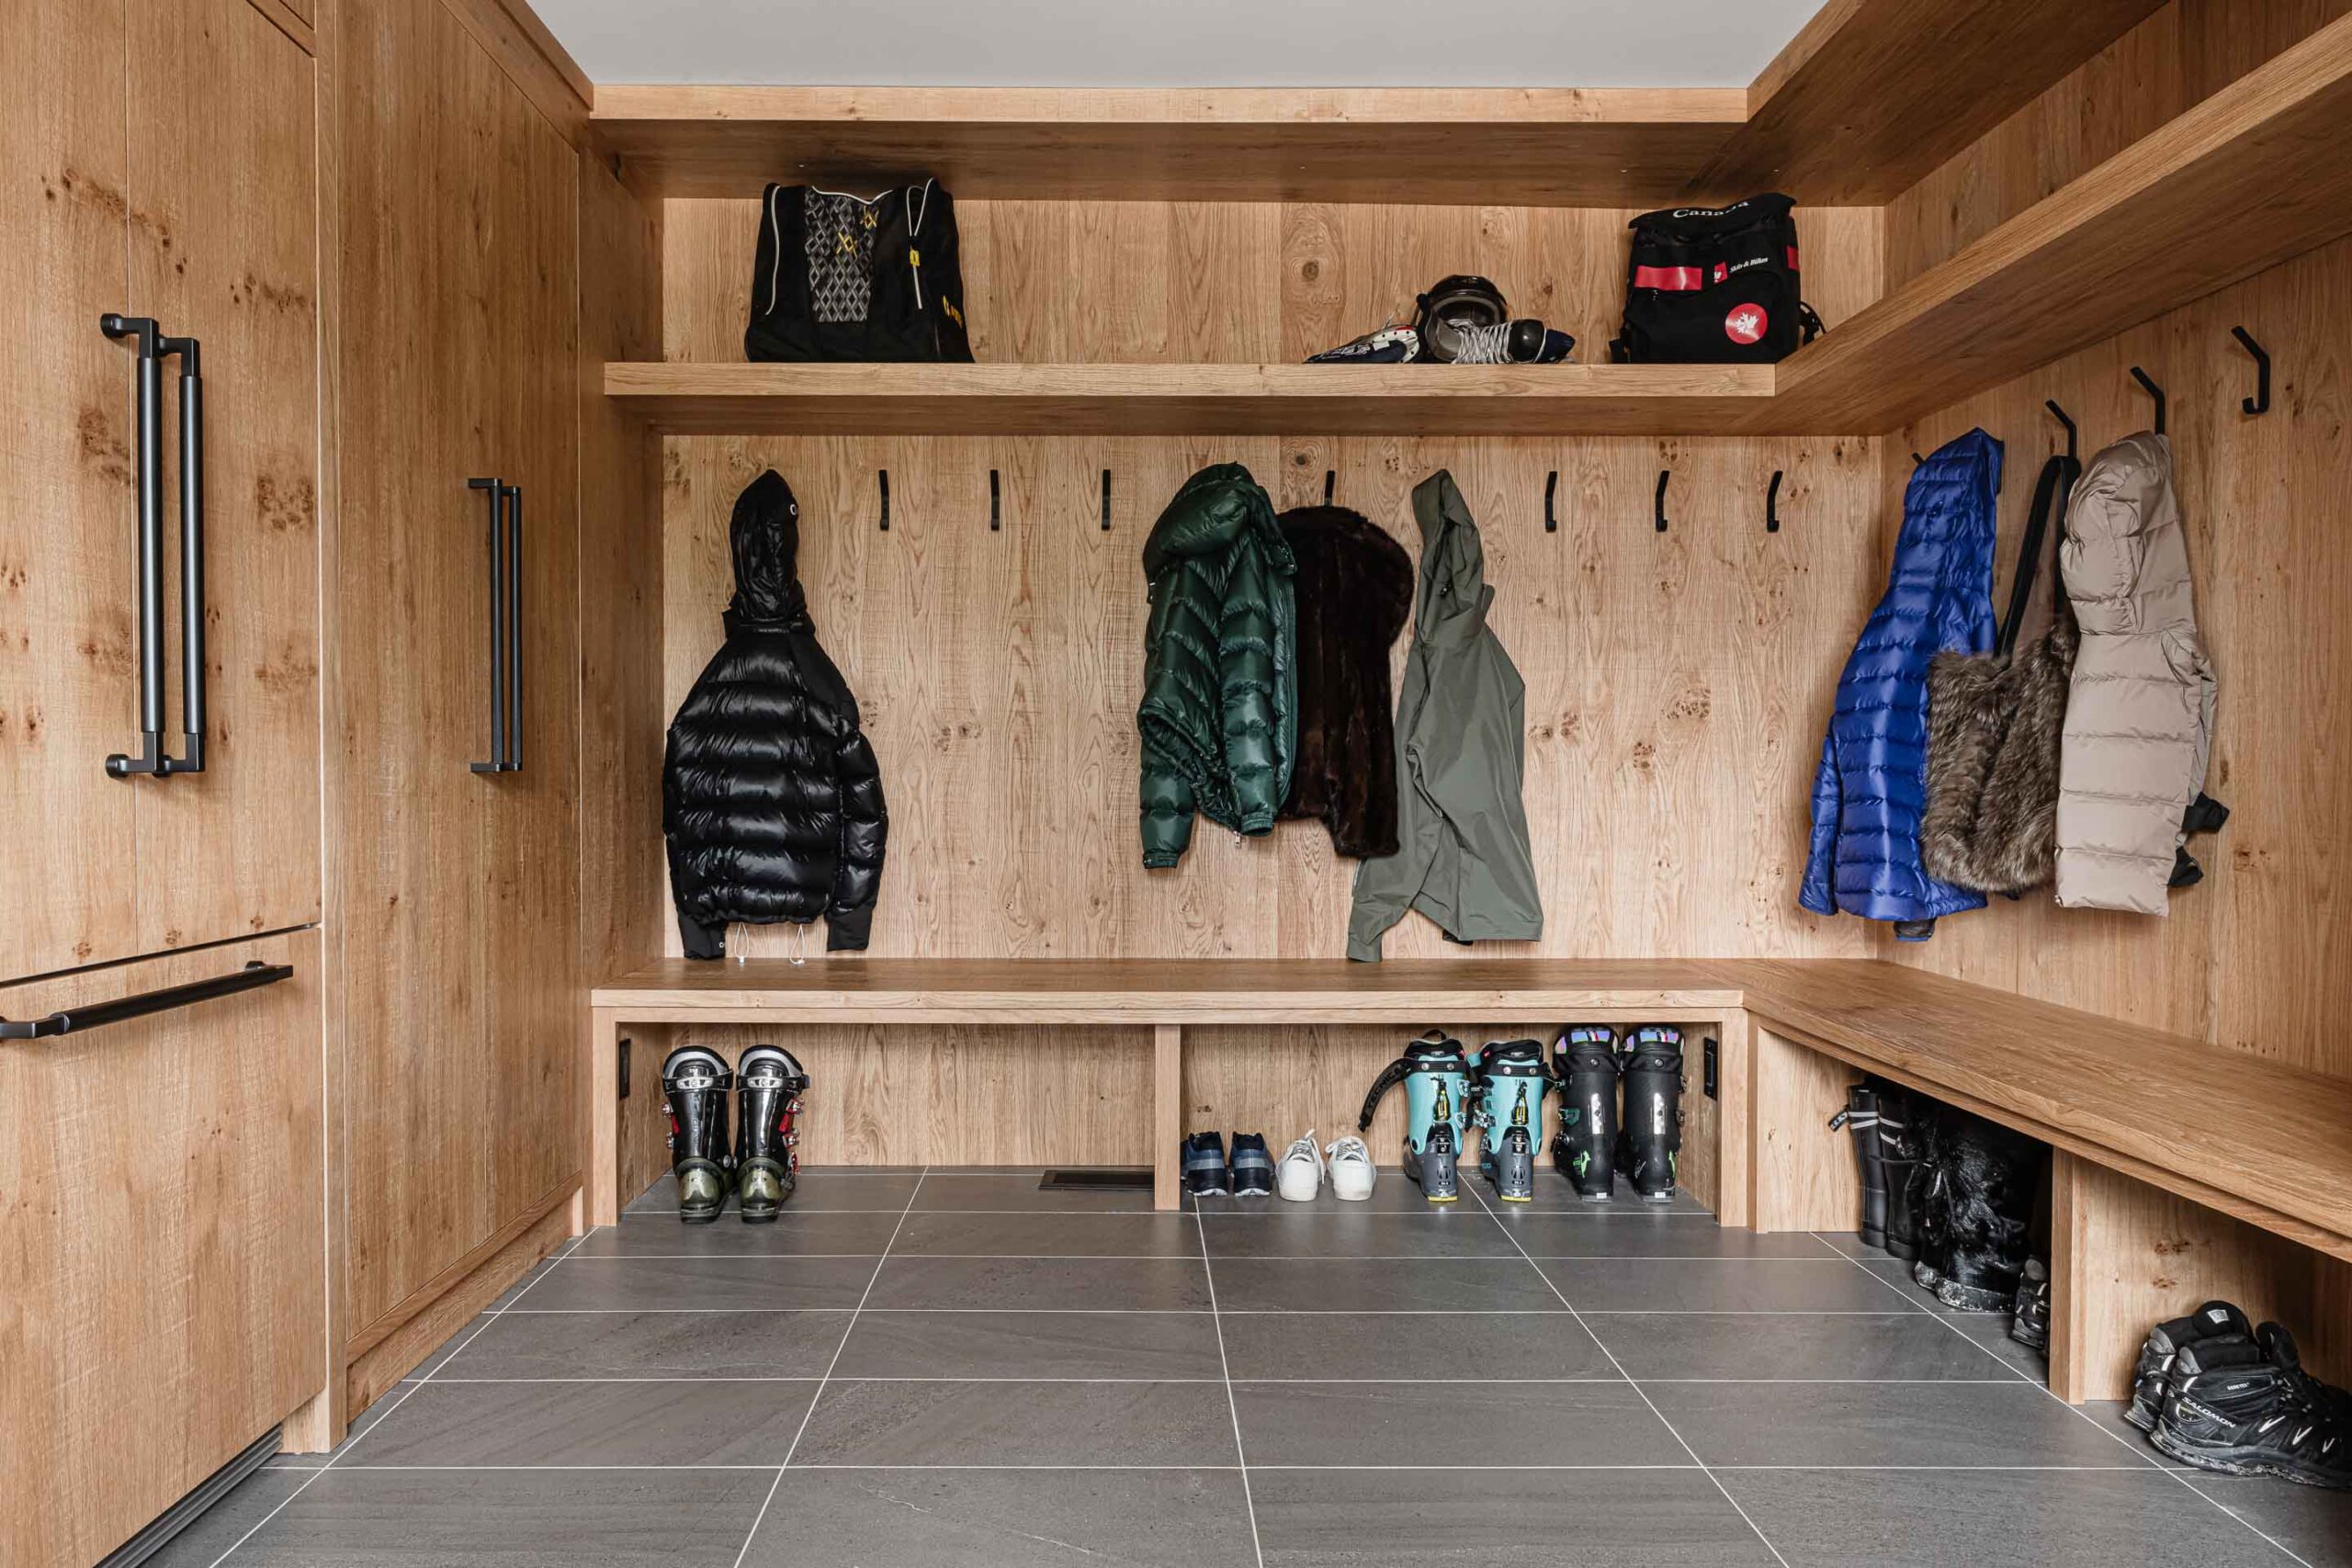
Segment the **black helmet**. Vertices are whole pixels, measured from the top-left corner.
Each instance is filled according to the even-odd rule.
[[[1475,275],[1455,275],[1445,277],[1418,298],[1419,313],[1415,323],[1422,346],[1422,357],[1432,362],[1452,363],[1457,359],[1459,344],[1455,329],[1460,326],[1490,327],[1505,322],[1510,315],[1502,294],[1489,280]]]

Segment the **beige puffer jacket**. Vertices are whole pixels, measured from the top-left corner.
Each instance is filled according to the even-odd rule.
[[[2216,698],[2216,677],[2197,633],[2188,559],[2166,436],[2143,433],[2097,455],[2073,491],[2061,559],[2066,589],[2080,624],[2081,640],[2072,676],[2062,751],[2056,896],[2060,905],[2165,915],[2185,808],[2200,792],[2206,773]]]

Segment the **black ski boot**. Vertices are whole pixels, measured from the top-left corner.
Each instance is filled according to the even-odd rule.
[[[2153,1432],[2158,1424],[2165,1393],[2167,1377],[2180,1350],[2203,1339],[2221,1337],[2254,1338],[2254,1325],[2242,1310],[2231,1302],[2209,1301],[2190,1314],[2158,1324],[2145,1337],[2136,1363],[2132,1396],[2123,1419],[2145,1432]]]
[[[1534,1152],[1543,1124],[1543,1102],[1551,1080],[1540,1043],[1531,1039],[1487,1043],[1478,1055],[1474,1087],[1474,1122],[1483,1132],[1479,1168],[1501,1201],[1521,1203],[1532,1201]]]
[[[2028,1258],[2013,1303],[2009,1335],[2012,1339],[2036,1351],[2047,1352],[2052,1296],[2048,1269],[2040,1258]]]
[[[2255,1339],[2220,1334],[2182,1346],[2168,1375],[2165,1403],[2151,1441],[2165,1454],[2196,1467],[2234,1474],[2268,1475],[2330,1489],[2352,1489],[2352,1405],[2344,1394],[2303,1372],[2292,1337],[2277,1324],[2265,1323]]]
[[[1869,1079],[1877,1100],[1878,1144],[1888,1192],[1888,1203],[1884,1248],[1892,1257],[1907,1261],[1916,1260],[1919,1251],[1917,1221],[1915,1207],[1915,1179],[1918,1168],[1918,1138],[1911,1125],[1919,1099],[1910,1091],[1885,1080]]]
[[[1875,1091],[1864,1083],[1849,1087],[1848,1105],[1830,1119],[1829,1129],[1849,1131],[1857,1158],[1860,1184],[1860,1238],[1865,1246],[1883,1249],[1886,1244],[1889,1201],[1887,1170],[1880,1149],[1878,1101]]]
[[[736,1174],[741,1218],[747,1224],[772,1223],[797,1186],[797,1117],[809,1079],[792,1055],[774,1045],[756,1045],[741,1055],[738,1069],[741,1100],[736,1153]]]
[[[1573,1181],[1581,1199],[1591,1203],[1613,1199],[1618,1122],[1619,1067],[1614,1027],[1600,1025],[1571,1027],[1554,1049],[1554,1073],[1562,1085],[1563,1100],[1559,1130],[1551,1145],[1555,1168]]]
[[[1637,1198],[1646,1202],[1667,1204],[1674,1200],[1681,1125],[1679,1104],[1682,1084],[1681,1031],[1669,1026],[1641,1026],[1631,1035],[1623,1061],[1623,1117],[1618,1142],[1618,1169],[1628,1178]]]
[[[1944,1156],[1949,1199],[1946,1258],[1935,1293],[1945,1307],[1964,1312],[2007,1312],[2013,1304],[2026,1261],[2035,1197],[2044,1146],[2029,1136],[1974,1115],[1957,1115]]]
[[[731,1184],[728,1167],[733,1154],[728,1138],[728,1101],[733,1079],[725,1061],[707,1047],[684,1046],[673,1050],[663,1063],[662,1080],[671,1119],[669,1141],[679,1191],[680,1219],[686,1224],[707,1224],[718,1217]]]

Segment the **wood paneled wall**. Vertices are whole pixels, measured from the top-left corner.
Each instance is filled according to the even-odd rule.
[[[1902,961],[2324,1071],[2352,1075],[2352,1042],[2341,1029],[2352,986],[2342,954],[2352,939],[2352,771],[2343,765],[2340,734],[2352,705],[2352,639],[2343,608],[2352,602],[2352,533],[2345,525],[2352,482],[2352,241],[2323,249],[1937,416],[1886,442],[1888,529],[1898,516],[1908,457],[1978,424],[2007,442],[1996,604],[2002,604],[2038,468],[2064,439],[2041,402],[2053,397],[2080,422],[2083,456],[2148,423],[2151,404],[2127,375],[2135,363],[2168,389],[2177,485],[2187,520],[2201,631],[2220,675],[2220,710],[2207,791],[2233,808],[2224,830],[2188,846],[2208,874],[2202,885],[2173,894],[2168,919],[2059,909],[2042,896],[1944,920],[1929,944],[1884,947]],[[2229,334],[2244,324],[2276,358],[2273,412],[2249,418],[2239,403],[2255,389],[2254,363]]]

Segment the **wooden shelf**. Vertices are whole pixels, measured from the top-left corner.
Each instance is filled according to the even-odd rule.
[[[765,182],[842,182],[868,190],[918,174],[934,174],[958,198],[1227,201],[1357,201],[1451,205],[1660,206],[1673,200],[1748,118],[1745,89],[1093,89],[598,85],[593,133],[640,186],[663,197],[757,197]]]
[[[1092,364],[863,365],[609,364],[605,370],[605,393],[670,434],[1648,434],[1724,433],[1738,429],[1770,403],[1775,375],[1771,367],[1527,367]]]

